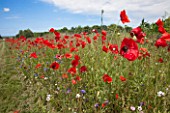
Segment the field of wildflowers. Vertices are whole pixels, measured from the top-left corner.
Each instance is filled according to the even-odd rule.
[[[94,29],[90,34],[84,32],[80,34],[66,35],[61,34],[53,28],[49,30],[51,37],[39,37],[32,39],[25,39],[27,38],[22,36],[19,38],[11,38],[1,41],[1,56],[2,60],[1,64],[3,68],[1,68],[1,78],[6,77],[7,81],[2,80],[2,84],[11,83],[8,87],[3,85],[3,88],[10,88],[10,90],[3,89],[2,94],[2,100],[10,98],[9,96],[13,97],[11,102],[13,106],[1,107],[2,111],[1,112],[26,113],[134,113],[166,113],[170,112],[170,56],[170,45],[168,44],[170,40],[170,35],[164,28],[164,24],[160,18],[155,23],[158,27],[158,31],[162,35],[158,38],[154,37],[153,33],[147,34],[143,31],[146,29],[139,27],[133,28],[131,32],[127,34],[126,32],[119,33],[102,30],[101,33]],[[131,22],[130,21],[124,9],[120,14],[120,19],[123,24]],[[11,90],[14,90],[17,97],[12,96]],[[4,106],[11,103],[9,102],[3,102]]]

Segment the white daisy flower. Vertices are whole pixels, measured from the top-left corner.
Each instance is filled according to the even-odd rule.
[[[76,94],[76,98],[80,98],[82,96],[80,94]]]

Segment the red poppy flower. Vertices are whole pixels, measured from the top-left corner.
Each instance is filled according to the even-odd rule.
[[[109,50],[114,54],[118,54],[119,53],[118,49],[118,45],[110,44],[109,45]]]
[[[36,53],[34,52],[30,54],[30,57],[33,58],[38,58]]]
[[[74,58],[76,60],[80,60],[80,57],[77,55],[75,55]]]
[[[139,54],[138,46],[134,40],[129,38],[124,38],[121,44],[120,53],[123,57],[130,61],[133,61],[137,59]]]
[[[161,46],[162,47],[166,47],[167,45],[167,43],[164,39],[160,38],[156,41],[155,45],[157,48]]]
[[[74,37],[79,38],[83,37],[80,35],[82,34],[74,34]]]
[[[142,44],[144,43],[144,38],[146,35],[147,34],[143,33],[141,28],[139,27],[135,27],[137,28],[132,29],[130,33],[131,36],[133,36],[131,37],[136,36],[137,40],[135,41]]]
[[[69,44],[70,47],[73,47],[73,41],[70,41]]]
[[[124,10],[120,12],[120,17],[123,24],[125,23],[129,23],[130,21],[127,15],[126,16],[126,11]]]
[[[160,59],[159,57],[158,62],[163,63],[163,59],[161,57]]]
[[[113,82],[112,81],[112,79],[109,75],[105,74],[103,76],[103,81],[109,83]]]
[[[76,47],[79,47],[81,45],[78,41],[76,44]]]
[[[72,47],[71,49],[70,47],[70,52],[77,52],[78,50],[78,48]]]
[[[130,33],[131,36],[133,37],[133,36],[138,34],[142,31],[140,27],[135,27],[137,28],[133,28]]]
[[[158,19],[156,23],[158,27],[159,26],[163,26],[163,23],[161,19]]]
[[[108,33],[104,30],[101,31],[103,32],[101,32],[103,36],[106,36],[107,34]]]
[[[107,53],[109,50],[105,45],[104,47],[103,45],[102,50]]]
[[[120,80],[123,82],[126,81],[126,78],[122,76],[120,76]]]
[[[56,29],[52,28],[48,31],[51,32],[53,33],[55,30]]]
[[[91,41],[90,37],[87,37],[86,39],[89,44],[91,43]]]
[[[166,33],[166,31],[163,26],[159,26],[158,29],[159,32],[163,34],[164,33]]]
[[[81,77],[80,76],[76,76],[75,79],[77,81],[81,81]]]
[[[118,99],[119,97],[118,93],[117,95],[116,93],[115,98]]]
[[[73,79],[72,82],[73,85],[77,84],[76,80]]]
[[[141,32],[136,36],[137,38],[136,42],[141,43],[139,44],[144,44],[144,37],[147,35],[145,33]]]
[[[68,69],[68,73],[72,74],[72,75],[76,74],[76,68],[74,67],[72,67]]]
[[[81,42],[82,47],[83,49],[86,45],[86,42],[84,41]]]
[[[102,104],[103,109],[106,105],[105,103],[102,103]]]
[[[89,32],[82,32],[81,34],[85,35],[84,36],[89,34],[87,33]]]
[[[102,41],[105,41],[106,40],[106,36],[103,35],[102,37]]]
[[[67,58],[72,58],[72,54],[70,53],[66,53],[65,56]]]
[[[60,40],[61,36],[59,32],[55,31],[54,31],[56,43],[57,42]]]
[[[64,79],[69,77],[68,76],[67,74],[62,74],[62,78]]]
[[[46,77],[43,75],[41,75],[40,78],[43,79]]]
[[[40,65],[42,64],[37,64],[35,67],[36,69],[42,66]]]
[[[161,19],[158,19],[156,23],[158,27],[158,31],[163,34],[164,33],[166,33],[166,31],[163,26],[163,23]]]
[[[82,66],[80,69],[81,74],[82,73],[87,71],[87,70],[86,66]]]
[[[163,40],[168,41],[170,42],[170,34],[166,32],[167,33],[163,33],[161,37],[161,39],[165,39]]]
[[[99,37],[95,35],[93,38],[93,39],[95,42],[98,38]]]
[[[65,39],[69,39],[69,36],[65,35],[64,38]]]
[[[106,102],[102,103],[102,107],[104,108],[107,104],[108,106],[109,101],[104,101]]]
[[[56,61],[54,62],[50,65],[50,69],[51,68],[55,70],[59,69],[59,65],[60,66]]]
[[[73,67],[74,67],[78,66],[79,62],[78,60],[73,60],[71,63]]]

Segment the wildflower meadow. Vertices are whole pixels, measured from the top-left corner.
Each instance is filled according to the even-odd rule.
[[[49,29],[49,34],[42,37],[29,38],[22,36],[18,38],[7,38],[3,40],[0,40],[1,74],[1,100],[0,113],[8,113],[6,112],[14,113],[170,113],[170,35],[164,27],[165,22],[158,18],[155,24],[157,27],[157,33],[159,37],[147,29],[143,26],[136,26],[129,32],[124,31],[120,32],[117,32],[117,28],[108,30],[109,31],[103,30],[100,32],[94,29],[90,33],[84,32],[77,34],[72,34],[60,33],[54,28]],[[122,10],[118,16],[120,17],[120,23],[127,24],[131,22],[125,10]]]

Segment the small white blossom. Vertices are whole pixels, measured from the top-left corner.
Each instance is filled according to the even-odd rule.
[[[139,110],[137,111],[142,111],[142,107],[140,106],[139,105],[137,109]]]
[[[135,111],[137,109],[133,106],[131,106],[130,109],[131,111]]]
[[[49,77],[44,77],[44,80],[47,80],[48,78]]]
[[[48,93],[47,97],[51,97],[50,93],[49,95]]]
[[[166,91],[170,90],[168,89],[170,88],[166,88]]]
[[[158,93],[157,91],[157,96],[160,97],[165,96],[165,93],[161,91],[159,91]]]
[[[80,94],[76,94],[76,98],[80,98],[82,96]]]
[[[84,95],[83,99],[85,100],[86,99]]]
[[[60,87],[57,87],[57,90],[60,90]]]
[[[46,97],[46,101],[50,101],[50,97]]]
[[[50,99],[51,95],[49,93],[46,98],[46,101],[50,101]]]

